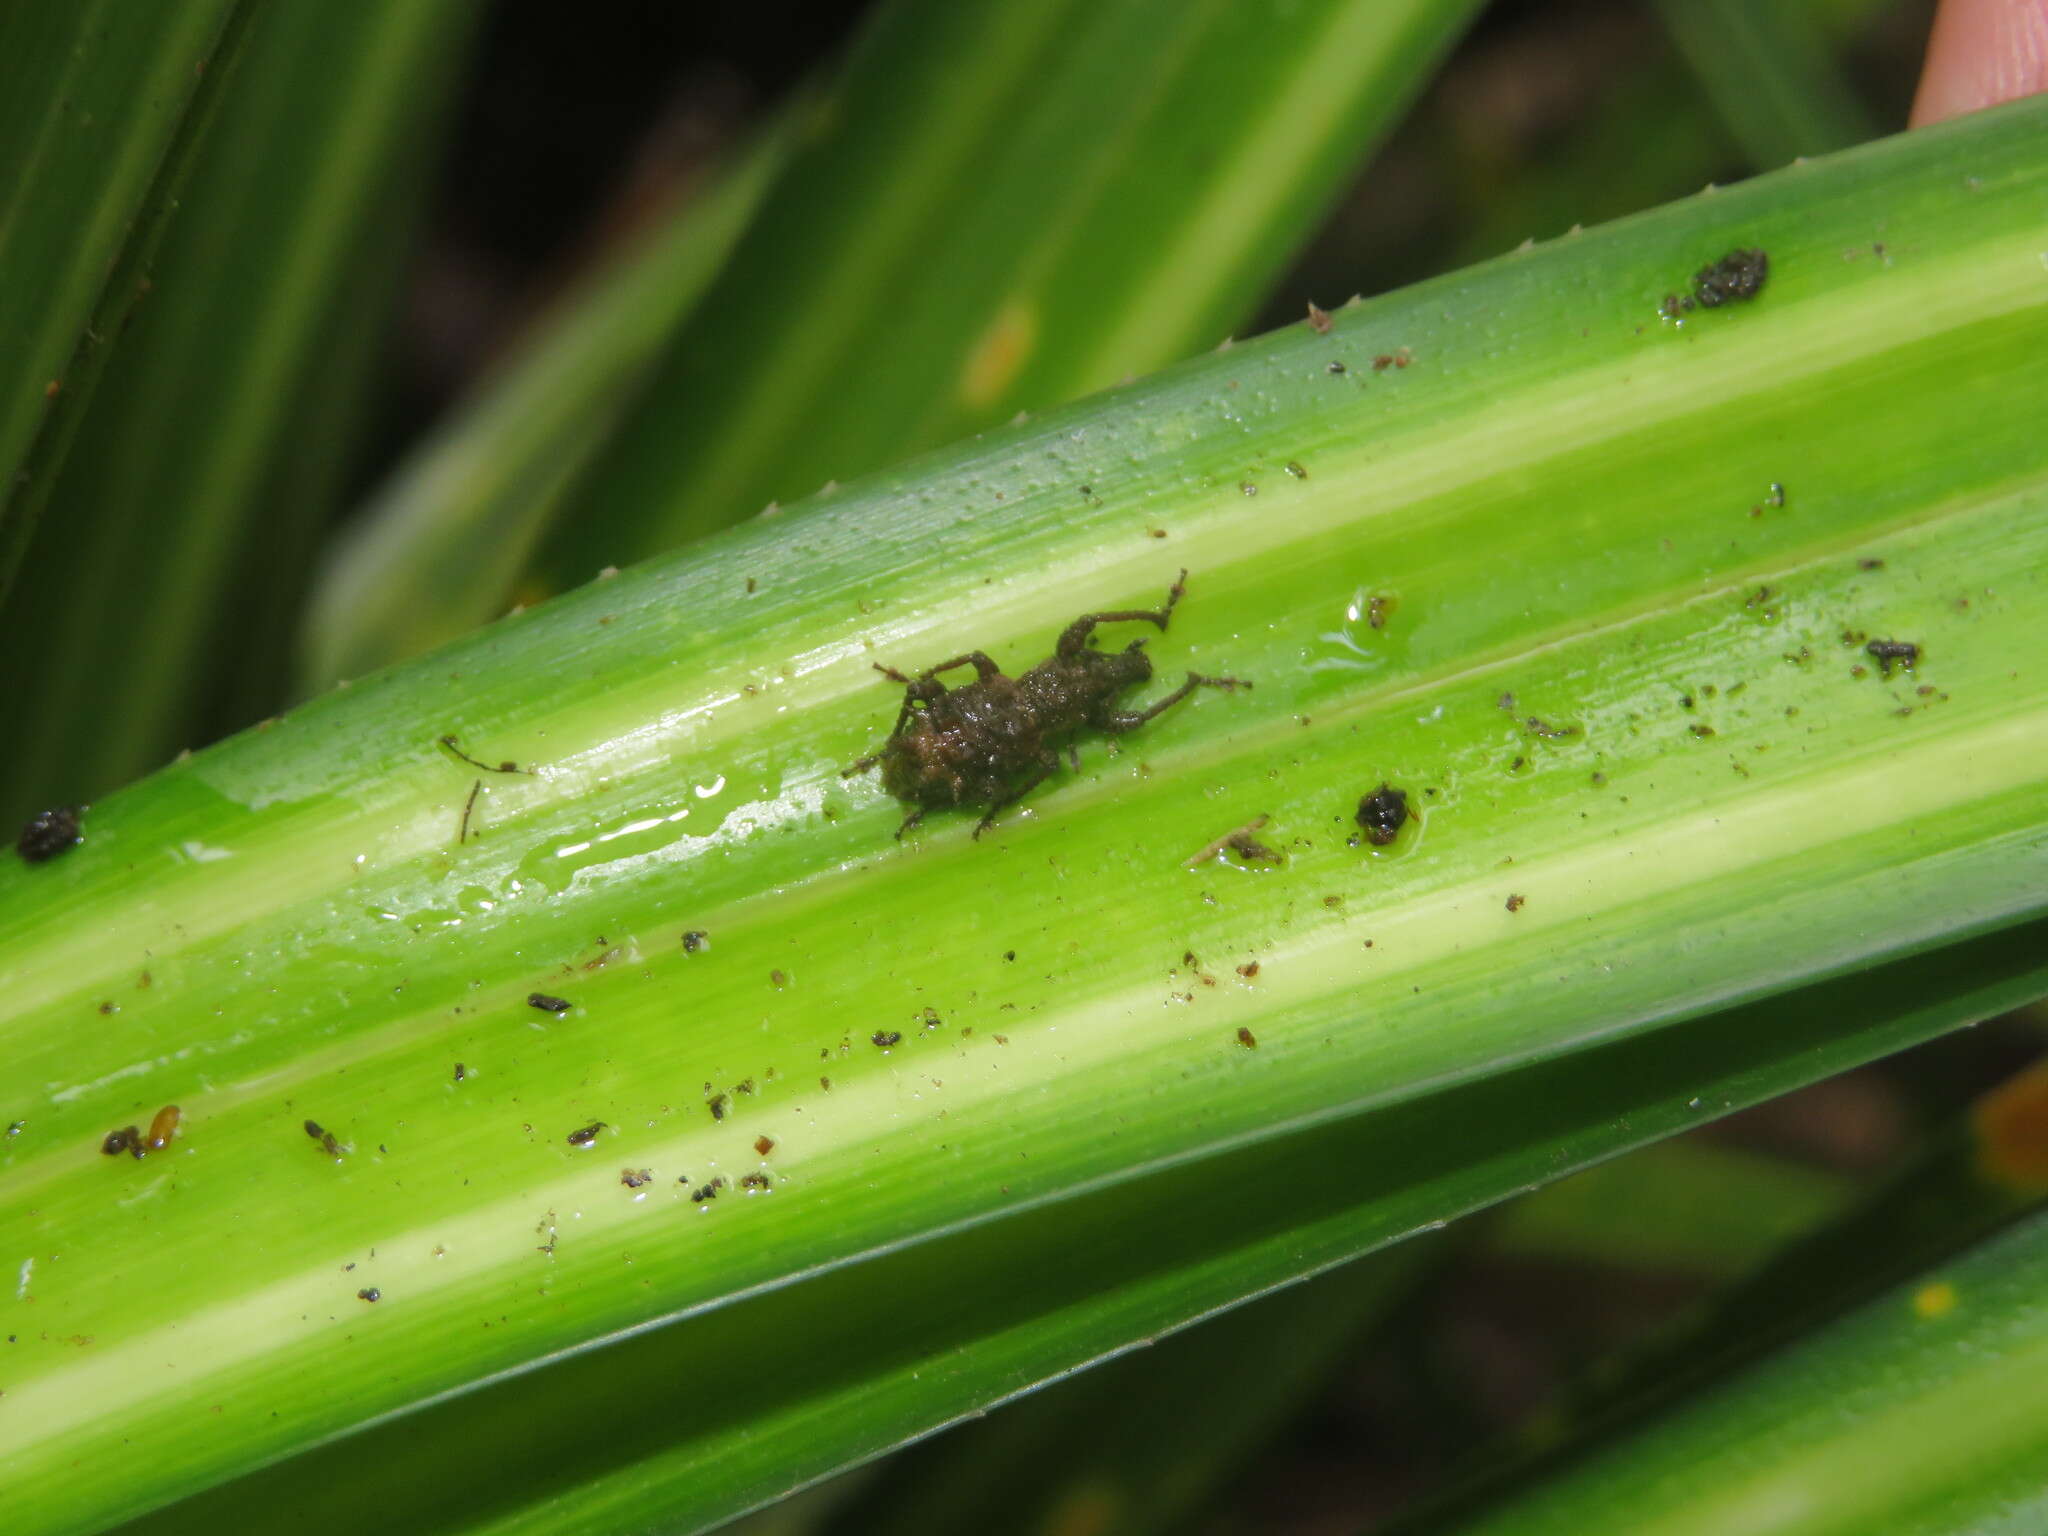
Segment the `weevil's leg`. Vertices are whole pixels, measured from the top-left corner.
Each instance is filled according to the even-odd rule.
[[[1210,677],[1189,672],[1185,684],[1142,711],[1120,710],[1108,711],[1089,723],[1108,734],[1121,734],[1142,725],[1191,694],[1197,687],[1214,687],[1229,691],[1253,686],[1249,681],[1232,678]]]
[[[881,760],[882,754],[878,752],[865,757],[842,771],[842,777],[851,777],[866,772]]]
[[[906,691],[897,719],[890,733],[891,740],[901,734],[914,712],[913,706],[920,700],[928,704],[946,693],[944,685],[933,680],[928,672],[913,680],[893,667],[875,663],[873,667],[891,681],[903,685]]]
[[[1184,594],[1184,583],[1187,572],[1183,568],[1170,588],[1165,605],[1160,610],[1134,610],[1101,612],[1082,615],[1071,623],[1061,634],[1056,646],[1056,655],[1068,659],[1084,650],[1088,639],[1096,625],[1107,622],[1151,622],[1164,631],[1168,626],[1170,615]]]
[[[475,779],[465,802],[460,825],[458,839],[459,844],[466,842],[476,801],[482,788],[482,779]]]
[[[1031,777],[1020,786],[992,805],[978,823],[972,835],[974,841],[991,825],[1002,811],[1025,797],[1055,771],[1058,765],[1058,757],[1056,753],[1048,751]]]
[[[1000,668],[989,656],[979,651],[971,651],[927,669],[919,675],[921,681],[933,680],[938,674],[966,665],[971,665],[976,669],[979,681],[1000,675]]]
[[[927,809],[922,807],[910,813],[897,829],[895,836],[896,840],[901,840],[905,832],[921,822],[927,813]]]

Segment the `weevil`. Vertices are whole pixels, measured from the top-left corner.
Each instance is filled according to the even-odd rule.
[[[1185,683],[1143,710],[1120,707],[1119,695],[1153,678],[1153,667],[1140,638],[1118,652],[1091,648],[1093,631],[1102,623],[1149,622],[1163,632],[1185,591],[1186,570],[1182,570],[1159,609],[1091,612],[1077,617],[1059,634],[1053,656],[1012,679],[984,651],[969,651],[912,676],[878,663],[876,669],[906,690],[896,722],[883,746],[844,771],[850,777],[880,765],[884,790],[912,809],[895,833],[898,838],[934,810],[966,806],[986,808],[972,836],[979,838],[1002,810],[1022,799],[1057,769],[1062,748],[1071,767],[1079,768],[1076,736],[1085,729],[1118,736],[1138,728],[1204,686],[1230,691],[1252,685],[1243,679],[1187,673]],[[972,666],[976,679],[953,689],[940,682],[941,673]]]

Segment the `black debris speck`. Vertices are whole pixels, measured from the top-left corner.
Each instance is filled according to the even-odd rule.
[[[1754,299],[1764,286],[1768,273],[1768,256],[1762,249],[1747,248],[1732,250],[1717,261],[1699,270],[1694,277],[1694,293],[1700,307],[1711,308]]]
[[[114,1156],[126,1151],[139,1157],[141,1153],[141,1139],[138,1127],[129,1126],[108,1133],[103,1141],[100,1149],[104,1155]]]
[[[573,1005],[566,999],[539,992],[529,994],[527,1001],[530,1006],[538,1010],[559,1014],[568,1011]]]
[[[1406,792],[1384,783],[1377,789],[1360,799],[1355,818],[1372,845],[1384,847],[1393,843],[1410,815]]]
[[[60,806],[33,815],[24,826],[17,840],[17,850],[23,861],[32,864],[45,862],[81,843],[83,838],[80,822],[81,807]]]
[[[871,1037],[872,1043],[878,1047],[886,1049],[899,1044],[903,1036],[897,1031],[877,1031]]]
[[[1905,641],[1884,639],[1872,639],[1865,646],[1866,652],[1878,663],[1881,675],[1888,678],[1895,664],[1910,672],[1918,663],[1920,652],[1917,643]]]
[[[568,1134],[567,1141],[571,1146],[586,1147],[593,1144],[605,1126],[605,1122],[593,1121],[593,1122]]]

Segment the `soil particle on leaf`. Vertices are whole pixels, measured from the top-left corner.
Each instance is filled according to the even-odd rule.
[[[652,1170],[644,1168],[638,1169],[627,1168],[621,1170],[620,1181],[626,1188],[638,1188],[650,1182],[653,1177]]]
[[[758,1155],[765,1156],[771,1152],[776,1144],[774,1139],[764,1134],[757,1138],[753,1145]]]
[[[142,1151],[151,1152],[163,1150],[175,1137],[182,1122],[182,1112],[178,1105],[166,1105],[161,1108],[154,1117],[142,1146]]]
[[[568,1011],[573,1005],[566,999],[539,992],[530,993],[527,999],[528,1005],[537,1010],[558,1014]]]
[[[323,1152],[332,1157],[338,1159],[343,1156],[345,1150],[335,1135],[321,1126],[314,1120],[308,1119],[303,1122],[303,1128],[307,1136],[318,1143]]]
[[[1764,286],[1768,275],[1768,258],[1765,250],[1754,248],[1739,248],[1729,252],[1718,260],[1700,269],[1693,277],[1694,295],[1700,307],[1713,308],[1754,299]]]
[[[376,1287],[369,1287],[358,1290],[357,1297],[366,1302],[375,1303],[381,1300],[381,1290]]]
[[[1269,816],[1262,814],[1211,842],[1186,861],[1186,867],[1195,868],[1207,862],[1227,849],[1244,862],[1283,862],[1283,855],[1257,841],[1253,835],[1270,821]]]
[[[1307,303],[1307,323],[1311,330],[1317,334],[1327,334],[1331,328],[1332,322],[1329,312],[1316,305],[1312,300]]]
[[[772,1186],[772,1176],[764,1171],[754,1171],[742,1176],[739,1181],[739,1186],[750,1193],[767,1192]]]
[[[601,1121],[594,1121],[589,1124],[569,1133],[566,1139],[570,1145],[578,1147],[587,1147],[593,1144],[607,1124]]]
[[[1256,1048],[1257,1041],[1253,1033],[1248,1027],[1240,1026],[1236,1032],[1236,1042],[1247,1049]]]
[[[690,1197],[693,1203],[701,1203],[715,1198],[720,1190],[726,1186],[726,1179],[721,1175],[692,1190]]]
[[[707,1102],[707,1106],[714,1121],[722,1121],[728,1113],[730,1102],[728,1095],[721,1093],[711,1095]]]
[[[1410,817],[1407,793],[1384,782],[1380,787],[1360,799],[1354,818],[1364,832],[1368,842],[1377,847],[1384,847],[1392,844]]]
[[[143,1154],[139,1129],[131,1125],[108,1133],[102,1141],[100,1150],[105,1155],[114,1156],[127,1152],[139,1159]]]
[[[879,1048],[887,1049],[900,1043],[902,1036],[899,1031],[875,1031],[871,1037],[872,1043]]]
[[[1895,665],[1902,666],[1908,673],[1916,667],[1920,654],[1918,643],[1891,639],[1870,639],[1863,649],[1878,663],[1881,676],[1889,678]]]
[[[1525,903],[1525,898],[1519,894],[1512,894],[1507,897],[1505,905],[1507,911],[1512,913],[1520,911]]]
[[[35,864],[45,863],[83,842],[81,824],[82,806],[59,806],[36,814],[27,821],[17,839],[17,852],[26,863]]]
[[[693,954],[701,952],[709,947],[709,935],[701,930],[687,930],[681,936],[682,947],[686,953]]]
[[[1236,972],[1242,978],[1248,980],[1256,978],[1260,971],[1260,962],[1252,961],[1236,966]]]

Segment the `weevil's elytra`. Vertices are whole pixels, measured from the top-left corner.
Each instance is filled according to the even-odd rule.
[[[1117,736],[1137,728],[1204,686],[1231,691],[1250,682],[1189,672],[1183,685],[1142,711],[1118,707],[1118,695],[1151,679],[1154,670],[1140,638],[1121,651],[1106,652],[1090,648],[1093,631],[1100,623],[1149,622],[1164,632],[1185,590],[1185,569],[1174,582],[1161,609],[1094,612],[1077,617],[1059,634],[1054,655],[1013,679],[982,651],[969,651],[911,677],[879,663],[877,669],[906,689],[896,723],[883,747],[846,770],[847,777],[881,764],[883,788],[912,809],[896,833],[898,838],[933,810],[974,805],[986,809],[973,834],[977,839],[1003,809],[1020,800],[1058,768],[1061,750],[1078,769],[1077,734],[1087,729]],[[976,669],[975,681],[948,690],[938,675],[967,665]]]

